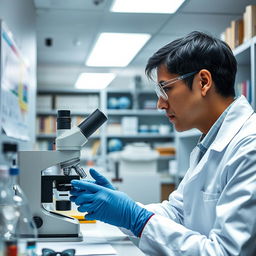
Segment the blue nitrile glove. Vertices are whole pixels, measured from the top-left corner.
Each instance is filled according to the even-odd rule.
[[[96,180],[92,182],[94,183],[101,186],[114,190],[116,190],[112,184],[105,177],[99,173],[94,169],[90,168],[89,172],[92,177],[93,178]]]
[[[95,170],[96,169],[91,168],[89,169],[90,175],[96,180],[87,180],[88,182],[96,184],[113,190],[116,190],[114,186],[102,175]],[[73,195],[76,196],[78,196],[84,193],[84,189],[78,189],[77,187],[76,191],[73,191]]]
[[[132,231],[134,235],[139,236],[148,219],[154,214],[138,205],[124,193],[119,191],[106,188],[96,184],[91,183],[87,181],[72,180],[73,189],[70,191],[71,195],[70,200],[78,205],[78,210],[81,212],[88,212],[85,219],[91,220],[96,219],[116,226],[123,227]]]

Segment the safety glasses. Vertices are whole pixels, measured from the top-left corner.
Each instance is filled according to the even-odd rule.
[[[162,99],[167,101],[168,100],[168,96],[166,92],[167,92],[168,88],[169,85],[173,84],[178,81],[181,80],[182,80],[193,75],[197,73],[198,72],[194,71],[180,76],[163,82],[157,83],[155,83],[155,88],[154,88],[156,93],[159,99],[161,97]]]
[[[47,248],[43,248],[42,251],[42,256],[75,256],[75,249],[68,249],[61,252],[57,252],[51,249]]]

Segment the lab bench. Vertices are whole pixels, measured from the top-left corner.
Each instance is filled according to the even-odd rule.
[[[116,251],[118,256],[141,256],[145,255],[142,251],[135,246],[126,235],[121,232],[117,227],[98,221],[95,222],[97,223],[89,223],[81,224],[81,230],[84,236],[85,241],[89,242],[91,238],[95,237],[101,238],[106,241],[106,243],[110,244]]]
[[[98,221],[94,222],[80,224],[80,230],[83,236],[83,241],[77,242],[72,242],[67,240],[59,242],[53,242],[55,241],[47,242],[43,242],[39,240],[37,244],[37,251],[38,255],[41,255],[42,249],[45,248],[49,248],[55,251],[62,251],[68,249],[76,249],[75,255],[79,256],[94,255],[101,256],[106,255],[129,256],[140,256],[144,255],[132,242],[127,235],[123,234],[117,227]]]

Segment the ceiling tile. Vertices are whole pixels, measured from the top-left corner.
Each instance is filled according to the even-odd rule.
[[[155,14],[153,15],[143,14],[111,13],[106,13],[103,18],[100,29],[100,32],[115,32],[132,33],[130,32],[137,33],[147,33],[154,34],[158,32],[161,28],[168,20],[173,15],[161,14],[163,15]]]

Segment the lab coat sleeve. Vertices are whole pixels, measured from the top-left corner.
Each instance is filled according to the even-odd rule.
[[[147,255],[162,255],[175,256],[179,255],[186,256],[196,255],[205,256],[219,255],[224,256],[232,255],[249,256],[256,255],[256,247],[255,243],[256,235],[256,217],[255,219],[256,207],[256,151],[254,150],[243,156],[234,158],[228,162],[223,173],[227,182],[224,187],[216,206],[216,219],[213,227],[208,236],[203,235],[195,231],[189,229],[166,216],[155,214],[149,221],[144,228],[139,244],[139,248]]]

